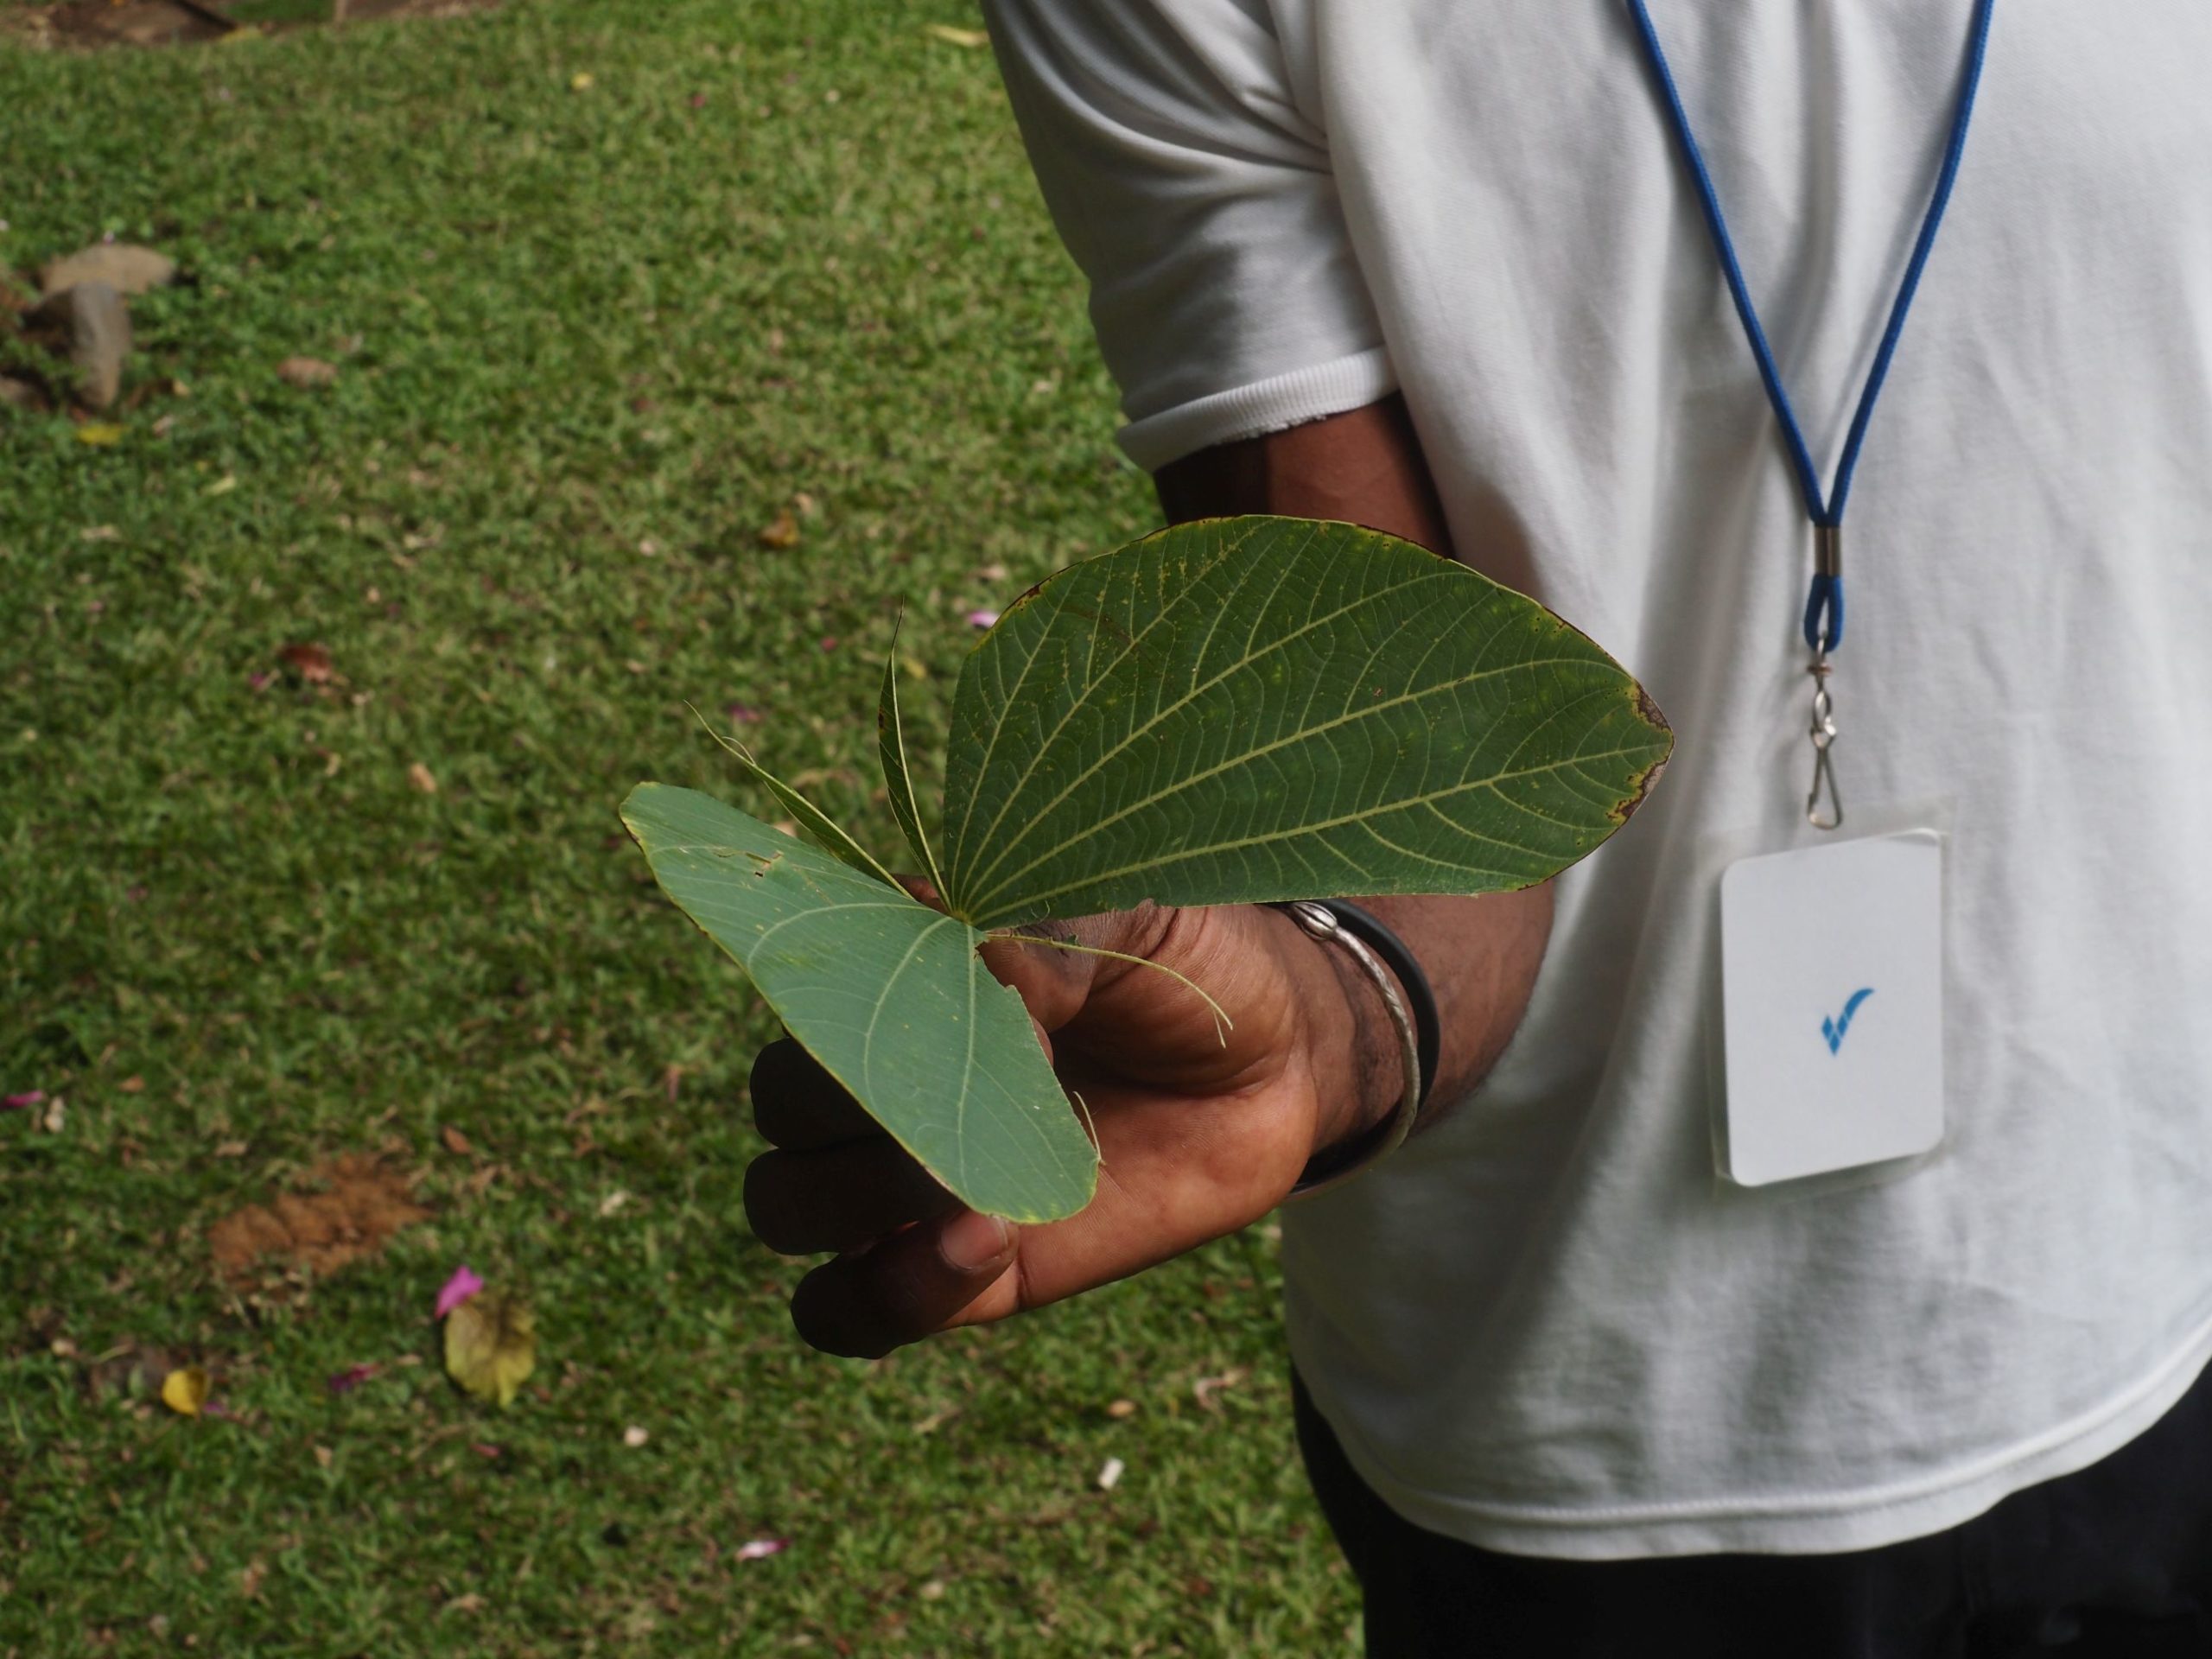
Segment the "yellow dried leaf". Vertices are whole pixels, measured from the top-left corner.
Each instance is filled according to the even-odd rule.
[[[518,1296],[511,1293],[486,1291],[455,1306],[447,1316],[444,1344],[447,1371],[467,1392],[507,1407],[535,1366],[534,1315]]]
[[[111,447],[118,444],[124,435],[124,429],[121,425],[105,423],[89,423],[76,427],[75,438],[79,443],[104,447]]]
[[[925,25],[926,32],[938,40],[965,48],[977,48],[988,45],[988,35],[983,30],[939,24]]]
[[[160,1392],[163,1402],[179,1414],[197,1417],[211,1392],[209,1381],[204,1370],[195,1366],[170,1370],[164,1380]]]
[[[588,72],[579,72],[572,76],[569,84],[572,90],[577,92],[582,92],[590,88],[594,83],[594,76]]]

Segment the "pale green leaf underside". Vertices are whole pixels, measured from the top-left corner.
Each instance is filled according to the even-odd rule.
[[[1594,849],[1627,818],[1669,752],[1672,734],[1629,675],[1588,639],[1534,601],[1409,543],[1352,525],[1247,517],[1181,525],[1060,572],[1011,607],[965,663],[954,696],[942,859],[949,907],[980,928],[1127,908],[1144,900],[1194,906],[1368,893],[1473,893],[1540,882]]]
[[[994,979],[976,953],[982,934],[697,791],[646,784],[631,792],[621,814],[666,893],[741,965],[791,1033],[920,1162],[971,1207],[1024,1222],[1052,1220],[1081,1210],[1096,1185],[1096,1152],[1044,1056],[1020,996]]]
[[[722,747],[734,757],[753,779],[766,788],[816,842],[842,863],[903,893],[892,875],[851,836],[797,790],[759,765],[742,747],[724,738]]]

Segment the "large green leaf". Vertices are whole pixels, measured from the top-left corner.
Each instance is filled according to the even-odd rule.
[[[1529,887],[1592,850],[1632,812],[1669,750],[1672,734],[1633,680],[1591,641],[1536,603],[1408,543],[1346,524],[1248,517],[1178,526],[1058,573],[1012,606],[965,663],[956,690],[947,774],[944,893],[951,910],[982,928],[1159,903],[1201,905],[1373,893],[1473,893]]]
[[[1597,846],[1632,812],[1669,751],[1671,734],[1633,681],[1590,641],[1535,603],[1406,543],[1344,524],[1248,518],[1179,527],[1063,571],[1016,602],[969,657],[955,691],[942,860],[927,840],[909,774],[894,668],[887,670],[879,700],[879,747],[893,814],[952,914],[913,901],[851,837],[742,753],[747,772],[832,849],[827,856],[699,793],[645,784],[623,811],[668,894],[741,963],[787,1027],[931,1173],[974,1207],[1027,1221],[1079,1210],[1096,1185],[1095,1152],[1045,1060],[1019,998],[988,975],[977,952],[988,932],[1042,918],[1158,903],[1198,905],[1381,893],[1475,893],[1541,881]]]
[[[1050,1220],[1080,1210],[1096,1185],[1096,1153],[1040,1048],[1020,995],[992,977],[977,955],[980,932],[698,791],[645,783],[630,794],[621,813],[667,894],[740,964],[793,1036],[912,1154],[971,1206],[1020,1221]]]

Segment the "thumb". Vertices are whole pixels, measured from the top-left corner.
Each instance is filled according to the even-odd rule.
[[[1095,993],[1138,964],[1120,958],[1149,959],[1166,937],[1174,912],[1147,903],[1134,910],[1039,924],[995,936],[982,948],[982,961],[996,978],[1020,993],[1032,1015],[1046,1033],[1058,1031],[1078,1015]]]

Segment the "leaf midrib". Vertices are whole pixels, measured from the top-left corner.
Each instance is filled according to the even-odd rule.
[[[1362,825],[1369,817],[1383,817],[1477,790],[1493,790],[1515,779],[1579,766],[1586,760],[1627,757],[1643,752],[1646,746],[1636,745],[1580,754],[1510,772],[1468,781],[1421,796],[1401,798],[1382,807],[1367,809],[1334,819],[1294,826],[1282,830],[1200,847],[1087,875],[1081,880],[1031,896],[1031,902],[1040,906],[1060,895],[1129,875],[1165,868],[1195,858],[1217,855],[1292,838],[1316,835],[1348,825]],[[996,918],[976,926],[1004,926],[1007,923]],[[1469,831],[1481,840],[1494,841],[1497,838]]]
[[[1071,849],[1132,815],[1169,799],[1180,792],[1276,752],[1440,694],[1455,692],[1495,676],[1553,666],[1586,665],[1586,658],[1577,657],[1535,658],[1484,670],[1378,702],[1245,751],[1206,770],[1192,773],[1093,823],[1074,835],[1055,843],[1049,852],[1029,861],[967,906],[979,917],[987,913],[992,901],[1042,865],[1065,856]],[[980,881],[994,874],[1031,833],[1027,830],[1010,842],[977,878]],[[1554,718],[1584,702],[1615,695],[1611,687],[1576,699],[1554,713]],[[1065,790],[1032,818],[1033,828],[1068,796]],[[1567,756],[1560,764],[1608,757],[1604,754]],[[1274,837],[1305,833],[1319,826],[1294,826]],[[1505,781],[1524,773],[1498,773],[1487,781]],[[1055,891],[1068,891],[1090,883],[1087,880]],[[1429,798],[1408,798],[1398,804],[1411,804]]]

